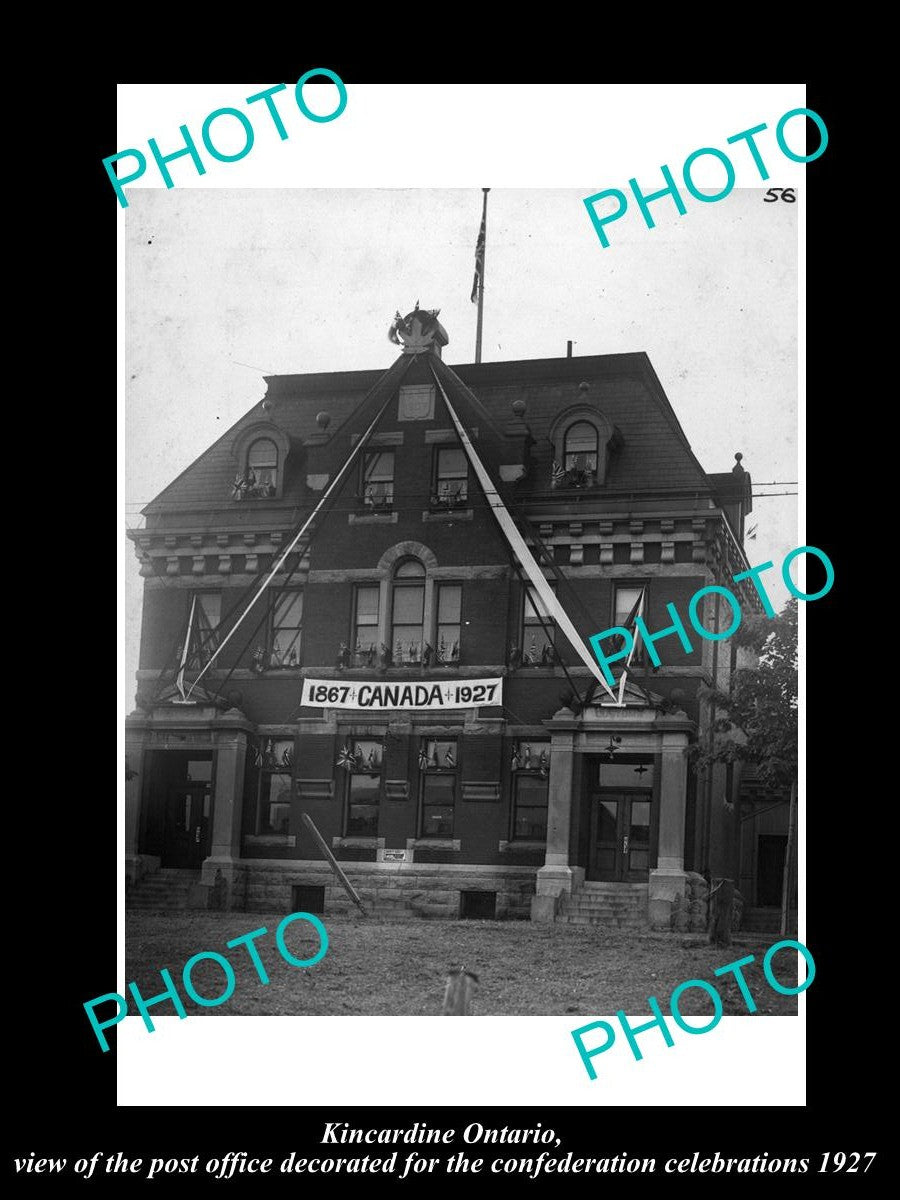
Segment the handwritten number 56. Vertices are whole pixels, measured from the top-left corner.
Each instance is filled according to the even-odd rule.
[[[794,203],[796,199],[794,189],[790,188],[769,188],[764,199],[764,203],[771,203],[777,201],[779,198],[784,201],[790,203]]]

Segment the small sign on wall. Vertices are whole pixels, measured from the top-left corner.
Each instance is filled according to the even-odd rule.
[[[411,851],[407,849],[384,849],[380,851],[379,860],[383,862],[394,863],[404,863],[412,861],[411,856]]]

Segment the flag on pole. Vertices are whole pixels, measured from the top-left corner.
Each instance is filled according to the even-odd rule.
[[[455,766],[455,757],[452,748],[448,748],[445,754],[445,766],[452,768]]]
[[[420,771],[427,771],[429,764],[428,756],[424,745],[420,750],[418,758],[418,763]]]
[[[475,269],[470,299],[472,303],[478,303],[480,293],[483,283],[486,231],[486,208],[483,213],[482,220],[476,244],[475,257]]]

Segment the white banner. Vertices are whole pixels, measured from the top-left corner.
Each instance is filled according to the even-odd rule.
[[[502,705],[502,677],[463,680],[415,682],[411,681],[342,681],[308,678],[304,680],[301,697],[301,706],[374,710],[450,709],[486,705]]]

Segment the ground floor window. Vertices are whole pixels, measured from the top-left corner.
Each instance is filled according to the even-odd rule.
[[[513,786],[512,840],[546,841],[547,828],[550,745],[547,741],[524,740],[513,744],[511,767]]]
[[[258,772],[257,806],[254,832],[258,834],[288,834],[290,824],[290,807],[294,757],[294,739],[262,738],[258,745],[253,748],[254,764]]]
[[[457,746],[455,740],[440,740],[424,739],[420,751],[421,799],[421,838],[453,838],[455,802],[457,789]]]
[[[346,772],[346,811],[345,832],[346,836],[376,837],[378,833],[378,820],[382,782],[383,746],[380,741],[350,739],[345,745],[339,760]]]

